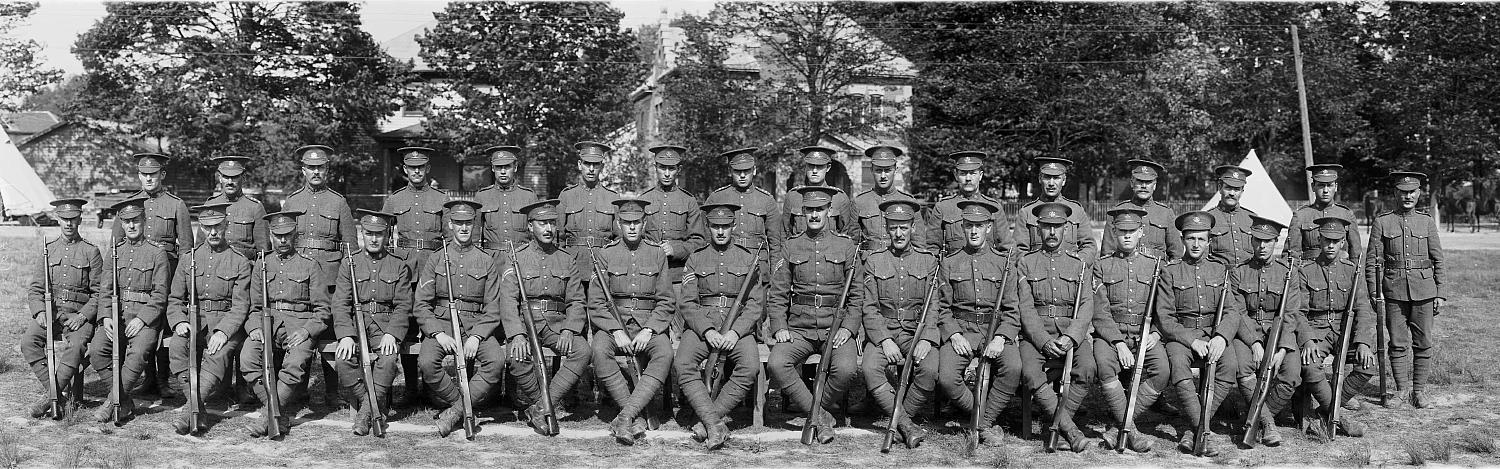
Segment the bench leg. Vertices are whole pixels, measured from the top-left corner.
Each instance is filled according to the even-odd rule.
[[[752,404],[752,426],[757,427],[764,427],[765,423],[764,416],[769,385],[764,362],[759,365],[761,369],[756,379],[755,389],[751,396]]]
[[[420,377],[418,365],[418,356],[415,354],[407,354],[403,353],[400,358],[405,391],[406,393],[401,403],[403,407],[412,407],[418,405],[421,401],[424,390],[422,382]]]
[[[343,406],[341,402],[340,388],[336,371],[333,364],[334,358],[333,354],[329,353],[322,353],[320,363],[323,376],[325,397],[328,404],[335,409],[341,409]]]
[[[1018,394],[1021,398],[1020,403],[1020,412],[1021,410],[1019,434],[1021,439],[1030,439],[1032,434],[1033,414],[1033,396],[1031,391],[1023,385],[1022,388]]]

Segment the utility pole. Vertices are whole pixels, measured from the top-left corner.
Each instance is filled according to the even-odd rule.
[[[1291,25],[1290,30],[1293,50],[1299,102],[1304,158],[1304,167],[1314,165],[1310,130],[1310,125],[1303,68],[1302,56],[1297,25]],[[1309,174],[1304,171],[1308,199],[1313,199],[1312,180]]]

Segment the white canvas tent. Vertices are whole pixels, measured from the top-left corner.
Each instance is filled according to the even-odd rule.
[[[1240,199],[1240,206],[1254,211],[1257,215],[1286,224],[1290,223],[1293,211],[1286,200],[1279,192],[1254,150],[1250,150],[1247,156],[1237,165],[1251,171]],[[1220,198],[1217,193],[1204,205],[1203,210],[1208,210],[1218,204]],[[1278,240],[1277,247],[1282,246],[1285,240],[1286,233],[1284,231],[1282,238]]]
[[[0,204],[3,204],[4,214],[12,217],[34,215],[48,210],[51,201],[55,200],[55,196],[23,157],[8,135],[0,134]]]

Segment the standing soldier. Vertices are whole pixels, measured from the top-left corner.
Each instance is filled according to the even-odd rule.
[[[771,268],[770,259],[781,260],[784,241],[784,229],[780,207],[772,194],[761,188],[753,185],[758,171],[754,154],[758,148],[743,148],[724,153],[720,156],[726,159],[731,170],[731,184],[716,189],[708,198],[709,204],[733,204],[739,207],[735,212],[736,220],[732,228],[731,238],[734,243],[755,253],[762,261],[762,279],[769,279]]]
[[[263,404],[271,402],[267,385],[274,380],[278,400],[284,408],[291,402],[294,390],[306,380],[308,367],[313,358],[316,339],[329,325],[329,291],[323,286],[332,282],[323,276],[315,261],[292,248],[297,235],[299,211],[283,211],[265,215],[270,229],[273,251],[261,257],[259,272],[251,280],[250,292],[252,317],[245,322],[247,337],[239,357],[243,377]],[[262,348],[269,346],[280,352],[281,360],[274,368],[277,376],[266,376]],[[245,427],[250,436],[256,438],[268,435],[270,431],[265,420],[256,420]],[[273,330],[265,331],[259,318],[265,309],[270,309]],[[283,436],[289,431],[289,417],[282,413],[276,419]]]
[[[407,260],[412,271],[420,272],[432,253],[442,248],[444,244],[443,208],[447,198],[447,193],[431,185],[429,180],[430,156],[435,150],[423,147],[407,147],[396,150],[402,158],[402,172],[408,184],[386,197],[381,212],[395,214],[395,246],[408,250]],[[353,242],[354,236],[348,236],[343,242]]]
[[[1000,202],[980,192],[980,184],[984,176],[983,167],[987,154],[977,151],[961,151],[948,155],[955,160],[954,174],[959,190],[958,194],[942,197],[937,203],[928,221],[928,242],[933,249],[942,252],[951,252],[963,249],[966,244],[967,230],[964,225],[964,213],[959,204],[965,201],[982,201],[1000,207]],[[986,230],[991,238],[987,246],[1005,253],[1011,248],[1010,229],[1003,210],[993,211],[991,228]]]
[[[191,381],[186,374],[191,370],[189,347],[203,347],[205,354],[200,357],[198,391],[204,402],[228,375],[231,357],[236,356],[246,336],[243,328],[250,308],[249,286],[252,280],[252,264],[247,258],[231,248],[225,236],[228,204],[220,203],[193,207],[198,213],[198,221],[204,232],[205,241],[187,254],[192,259],[182,259],[177,265],[168,302],[167,317],[174,333],[169,342],[172,376],[169,387],[183,390]],[[203,427],[196,427],[192,413],[183,412],[182,418],[173,424],[175,431],[181,435],[203,431]],[[199,315],[199,331],[191,331],[189,314]],[[196,343],[189,344],[190,332],[195,333]],[[195,300],[198,312],[188,308]],[[195,289],[198,298],[189,298]]]
[[[1279,222],[1252,215],[1251,236],[1251,258],[1234,268],[1234,276],[1237,280],[1237,291],[1230,298],[1240,297],[1244,304],[1245,318],[1241,321],[1238,334],[1232,345],[1239,364],[1239,390],[1252,405],[1256,398],[1255,391],[1259,384],[1258,368],[1266,353],[1272,353],[1273,362],[1277,367],[1273,385],[1265,384],[1269,390],[1257,424],[1263,429],[1260,440],[1265,446],[1278,446],[1283,440],[1275,430],[1274,415],[1283,409],[1300,383],[1300,355],[1297,350],[1298,332],[1301,328],[1302,290],[1294,287],[1284,292],[1288,271],[1294,267],[1285,260],[1271,258],[1274,246],[1284,228]],[[1286,301],[1278,344],[1267,344],[1273,334],[1271,329],[1284,297]]]
[[[1080,258],[1091,264],[1100,257],[1098,247],[1093,237],[1091,218],[1080,204],[1065,197],[1060,193],[1068,180],[1068,173],[1073,165],[1072,160],[1050,157],[1038,157],[1033,160],[1037,167],[1039,185],[1041,192],[1038,198],[1022,206],[1019,211],[1017,229],[1024,228],[1024,232],[1017,233],[1017,248],[1034,252],[1044,245],[1044,237],[1041,232],[1041,225],[1035,214],[1037,207],[1049,203],[1058,203],[1069,207],[1070,214],[1059,235],[1063,250],[1077,252]]]
[[[1384,298],[1386,321],[1389,332],[1389,353],[1397,388],[1397,406],[1406,401],[1418,408],[1427,407],[1421,395],[1429,371],[1432,355],[1430,334],[1433,319],[1447,302],[1443,291],[1444,275],[1444,256],[1434,218],[1416,208],[1424,192],[1422,188],[1427,179],[1426,174],[1415,172],[1392,172],[1400,208],[1380,214],[1371,227],[1366,269],[1369,291]]]
[[[167,174],[163,167],[171,160],[168,156],[152,153],[134,154],[137,163],[138,179],[141,185],[141,190],[131,195],[148,197],[144,204],[145,215],[145,240],[168,254],[170,261],[175,262],[184,246],[191,243],[193,235],[188,208],[182,200],[162,187],[162,183]],[[116,240],[125,236],[117,219],[113,227],[113,234]]]
[[[868,251],[879,251],[890,244],[889,235],[884,225],[886,216],[880,207],[883,203],[892,200],[915,200],[914,196],[894,186],[897,160],[904,152],[900,149],[892,146],[880,145],[869,148],[864,153],[870,160],[875,186],[858,194],[854,197],[854,207],[859,220],[860,230],[863,235],[862,249]],[[911,242],[920,250],[928,246],[926,235],[927,223],[920,210],[913,213],[913,223],[908,233]]]
[[[1329,354],[1338,353],[1343,337],[1342,316],[1347,309],[1352,313],[1349,319],[1354,321],[1351,331],[1350,343],[1355,347],[1357,360],[1361,369],[1368,369],[1376,362],[1371,345],[1374,341],[1374,318],[1368,295],[1362,294],[1352,295],[1361,269],[1352,258],[1343,257],[1348,230],[1353,224],[1352,218],[1326,217],[1314,221],[1320,226],[1319,256],[1314,261],[1302,265],[1300,275],[1303,292],[1307,298],[1303,324],[1306,330],[1303,334],[1301,377],[1325,416],[1335,406],[1333,389],[1324,370],[1323,361]],[[1364,426],[1348,418],[1347,414],[1342,414],[1336,423],[1347,435],[1357,437],[1364,435]],[[1310,427],[1317,432],[1324,430],[1324,426],[1315,424]],[[1345,393],[1346,400],[1354,393]],[[1354,301],[1352,310],[1349,301]]]
[[[1250,243],[1251,217],[1257,214],[1253,211],[1240,205],[1247,177],[1251,174],[1250,170],[1232,165],[1222,165],[1215,168],[1215,172],[1219,180],[1219,203],[1208,211],[1216,220],[1210,233],[1211,248],[1209,253],[1211,257],[1232,268],[1249,259],[1253,253]]]
[[[1093,267],[1094,277],[1102,286],[1095,291],[1093,356],[1104,396],[1116,422],[1123,428],[1132,428],[1136,422],[1126,420],[1140,415],[1127,416],[1129,398],[1120,378],[1123,369],[1141,367],[1132,371],[1140,374],[1139,389],[1130,390],[1136,395],[1136,409],[1146,409],[1154,403],[1168,384],[1168,357],[1161,343],[1161,331],[1152,329],[1148,335],[1141,336],[1152,294],[1151,287],[1154,275],[1163,262],[1162,253],[1142,246],[1146,231],[1160,228],[1148,226],[1149,212],[1138,208],[1123,207],[1110,210],[1111,224],[1107,231],[1119,238],[1112,243],[1105,243],[1116,247],[1108,257],[1101,258]],[[1123,445],[1134,452],[1148,452],[1152,444],[1131,432]],[[1137,351],[1145,348],[1143,363],[1136,363]],[[1107,448],[1116,441],[1106,436],[1103,441]]]
[[[395,379],[401,340],[406,337],[413,300],[413,291],[406,286],[412,284],[410,267],[405,261],[387,249],[388,230],[394,214],[358,209],[363,248],[347,260],[354,266],[340,269],[331,308],[335,336],[339,338],[335,354],[339,379],[347,400],[358,403],[358,414],[352,428],[354,434],[362,436],[369,433],[377,414],[383,418],[389,406],[390,387]],[[366,397],[362,359],[356,346],[368,349],[373,361],[371,376],[374,381],[376,403]],[[365,330],[361,336],[355,314],[363,314]],[[355,345],[359,337],[365,338],[368,342]]]
[[[644,239],[644,221],[649,201],[627,198],[614,201],[618,238],[602,249],[578,254],[593,256],[590,273],[602,272],[605,278],[595,279],[604,283],[588,292],[588,307],[595,330],[592,345],[595,372],[612,399],[622,408],[610,425],[611,434],[620,444],[630,445],[645,435],[645,428],[636,417],[654,397],[670,372],[672,353],[668,330],[676,304],[670,281],[666,275],[667,255],[659,244]],[[633,390],[614,358],[619,351],[628,354],[637,367]]]
[[[1179,215],[1175,223],[1181,234],[1185,249],[1183,257],[1172,261],[1163,268],[1156,293],[1156,324],[1166,344],[1170,367],[1170,379],[1179,401],[1180,410],[1188,417],[1190,427],[1179,440],[1178,449],[1192,452],[1196,434],[1202,418],[1211,418],[1235,383],[1238,372],[1236,357],[1229,347],[1229,339],[1237,334],[1244,303],[1227,294],[1236,287],[1232,269],[1215,259],[1209,257],[1209,233],[1215,226],[1214,215],[1203,211],[1193,211]],[[1206,413],[1202,407],[1192,370],[1194,365],[1204,366],[1217,361],[1211,399]],[[1206,447],[1201,451],[1204,456],[1213,457],[1219,453],[1211,447]],[[1216,314],[1222,305],[1223,317],[1216,323]]]
[[[657,174],[657,186],[641,194],[640,199],[648,201],[645,235],[667,255],[669,269],[665,274],[673,285],[675,298],[680,285],[684,263],[691,253],[706,245],[705,235],[706,231],[697,199],[686,191],[677,186],[677,176],[681,159],[688,149],[680,146],[665,145],[650,148],[654,154]],[[681,328],[681,317],[672,314],[673,328]]]
[[[1064,248],[1063,239],[1069,224],[1076,222],[1070,205],[1059,202],[1047,202],[1032,207],[1030,216],[1036,220],[1040,245],[1019,259],[1016,275],[1018,313],[1027,340],[1019,344],[1024,382],[1047,416],[1054,416],[1055,430],[1061,433],[1075,453],[1084,451],[1090,444],[1073,420],[1073,416],[1087,394],[1096,370],[1089,342],[1085,342],[1094,313],[1092,277],[1079,274],[1086,271],[1088,263],[1080,252]],[[1047,368],[1060,366],[1072,349],[1071,380],[1066,395],[1059,395],[1048,375]]]
[[[562,212],[562,241],[577,258],[575,262],[579,272],[590,273],[588,249],[601,247],[614,237],[613,228],[614,207],[611,203],[619,197],[618,193],[602,184],[601,179],[605,160],[614,149],[602,143],[586,141],[575,144],[579,159],[580,183],[568,186],[559,195],[559,208]],[[585,289],[591,281],[586,278],[582,280]]]
[[[1355,215],[1352,209],[1334,201],[1338,194],[1340,173],[1345,168],[1338,164],[1317,164],[1305,168],[1313,180],[1312,189],[1315,198],[1313,202],[1298,209],[1294,212],[1289,226],[1291,230],[1287,237],[1285,250],[1306,260],[1311,260],[1320,256],[1321,226],[1316,221],[1326,217],[1333,217],[1354,220]],[[1349,226],[1344,237],[1347,254],[1350,259],[1358,259],[1361,246],[1357,228]]]
[[[569,392],[578,381],[591,356],[586,339],[582,336],[586,318],[582,280],[585,271],[579,271],[575,254],[558,246],[559,200],[553,199],[541,201],[522,207],[521,211],[527,214],[532,241],[511,253],[513,264],[506,266],[501,287],[502,330],[509,340],[508,351],[513,360],[509,373],[517,380],[519,404],[528,406],[525,411],[530,426],[540,434],[552,436],[543,419],[545,411],[541,406],[541,393],[546,392],[555,401]],[[524,321],[529,317],[533,320],[538,334],[538,342],[562,357],[561,366],[551,378],[548,389],[543,389],[539,374],[535,373],[534,367],[548,365],[535,363]],[[523,283],[526,297],[520,296]]]
[[[786,264],[773,270],[767,310],[775,343],[771,346],[767,369],[774,383],[797,408],[812,412],[817,441],[824,444],[832,441],[834,419],[827,409],[839,402],[851,385],[856,372],[857,344],[847,344],[857,326],[853,320],[843,321],[837,330],[830,330],[837,318],[854,319],[863,295],[860,289],[850,288],[846,303],[840,304],[845,279],[852,270],[854,278],[860,278],[861,265],[857,243],[851,238],[834,230],[830,206],[835,192],[828,187],[804,186],[795,189],[800,194],[801,218],[805,220],[805,231],[787,240],[785,247]],[[813,409],[814,396],[802,382],[800,370],[807,357],[821,352],[825,341],[832,341],[831,355],[821,358],[829,363],[823,409]]]
[[[994,244],[995,215],[1001,212],[1001,208],[991,202],[963,200],[957,203],[961,219],[962,246],[944,256],[942,272],[947,277],[939,296],[948,300],[951,312],[940,325],[946,340],[940,351],[939,387],[966,413],[971,415],[982,404],[980,438],[983,443],[996,446],[1001,444],[1003,432],[992,424],[1014,395],[1022,378],[1022,366],[1017,343],[1020,338],[1021,322],[1015,310],[1015,297],[1003,301],[1000,294],[1016,281],[1015,277],[1005,278],[1009,260]],[[974,394],[963,381],[970,361],[976,358],[993,361],[991,383],[986,402],[978,403]],[[991,324],[997,325],[991,335]]]
[[[483,151],[489,158],[494,178],[494,183],[479,190],[475,196],[476,200],[482,205],[482,248],[494,252],[506,251],[510,242],[519,246],[525,244],[529,236],[525,214],[519,209],[536,201],[537,197],[532,190],[516,183],[516,162],[521,151],[521,147],[500,145],[487,148]]]
[[[861,237],[859,223],[850,198],[843,191],[828,185],[827,176],[832,164],[833,149],[819,146],[809,146],[801,149],[805,180],[805,187],[821,187],[833,194],[828,216],[832,223],[828,228],[858,241]],[[794,190],[788,192],[783,201],[782,211],[785,219],[784,230],[788,238],[798,235],[805,231],[807,223],[803,215],[801,193]]]
[[[70,396],[66,391],[52,389],[51,382],[68,389],[83,360],[94,331],[94,322],[101,295],[101,275],[104,269],[102,257],[97,247],[83,238],[78,231],[83,207],[88,201],[81,199],[60,199],[52,202],[53,214],[59,221],[62,236],[46,242],[45,259],[37,258],[28,293],[28,304],[32,319],[20,340],[22,354],[43,387],[44,396],[30,407],[30,415],[36,419],[53,411],[51,396],[62,396],[56,404],[63,414],[76,407],[79,396]],[[55,361],[48,358],[49,341],[64,341],[61,351],[57,351]],[[55,314],[50,325],[47,310],[50,306]],[[50,291],[51,306],[44,301]],[[55,419],[62,419],[65,415],[51,415]]]
[[[500,304],[502,259],[476,245],[477,238],[473,223],[481,208],[475,201],[451,200],[442,206],[448,215],[447,229],[454,238],[422,265],[414,297],[414,315],[424,338],[418,360],[424,383],[447,407],[437,417],[436,427],[440,437],[446,437],[467,416],[463,399],[470,399],[469,407],[484,401],[500,378],[506,361],[505,350],[498,340],[497,328],[501,327]],[[468,381],[469,394],[465,396],[458,387],[464,385],[450,380],[442,365],[445,355],[463,353],[466,364],[473,364],[474,371]],[[461,337],[454,337],[453,310],[457,312]]]
[[[1141,229],[1137,249],[1152,255],[1170,260],[1181,257],[1183,249],[1180,234],[1175,226],[1176,213],[1165,204],[1154,199],[1158,178],[1165,172],[1165,168],[1157,163],[1147,160],[1132,159],[1126,162],[1132,177],[1132,199],[1118,203],[1114,208],[1128,208],[1141,210],[1146,212]],[[1119,251],[1119,244],[1123,238],[1112,226],[1106,227],[1102,242],[1102,252],[1106,255]]]
[[[211,204],[224,203],[231,204],[227,210],[228,218],[225,236],[233,249],[248,258],[255,259],[269,248],[264,206],[261,201],[244,194],[241,178],[250,159],[243,156],[221,156],[212,159],[217,163],[216,175],[218,193],[205,203]]]
[[[709,226],[709,245],[693,253],[687,260],[680,299],[680,313],[689,331],[684,333],[677,351],[676,366],[682,393],[704,427],[705,444],[710,450],[721,446],[728,437],[726,414],[748,394],[760,371],[759,356],[755,328],[764,314],[764,282],[757,281],[745,287],[752,269],[762,262],[755,251],[735,242],[733,235],[739,207],[733,204],[707,204],[702,207]],[[709,357],[711,350],[726,355],[732,366],[728,381],[716,396],[709,390],[718,383],[705,383],[703,375],[698,372],[699,364]],[[731,323],[727,323],[736,300],[743,300],[743,306]],[[743,298],[736,297],[743,288],[748,288]],[[768,273],[761,269],[759,277],[764,278]]]
[[[910,415],[923,409],[934,389],[939,371],[939,358],[928,356],[942,339],[937,324],[943,321],[946,308],[941,297],[930,298],[935,304],[927,306],[928,282],[945,283],[941,270],[935,268],[942,259],[915,244],[912,236],[921,206],[912,199],[883,201],[878,207],[886,216],[881,224],[889,244],[869,256],[861,283],[863,301],[861,307],[866,339],[862,372],[878,405],[894,419],[897,404],[905,410],[894,425],[908,448],[915,449],[925,438],[926,431],[912,422]],[[896,401],[902,382],[893,383],[888,379],[887,366],[902,366],[906,360],[915,360],[910,386],[901,403]],[[921,327],[921,337],[915,336]],[[905,350],[912,350],[910,357]]]
[[[320,145],[308,145],[295,150],[300,159],[305,185],[290,194],[282,205],[283,211],[294,211],[302,213],[302,225],[294,245],[300,254],[316,261],[322,278],[329,279],[336,278],[335,270],[339,267],[343,254],[340,243],[355,242],[355,230],[352,212],[344,196],[328,188],[326,164],[331,160],[332,148]],[[327,282],[326,287],[330,293],[335,286]]]
[[[111,382],[112,374],[119,372],[125,390],[129,392],[139,383],[148,364],[148,358],[158,347],[169,288],[170,269],[167,255],[160,249],[145,242],[143,224],[145,197],[138,195],[115,204],[112,208],[120,222],[125,235],[115,246],[117,258],[109,267],[117,269],[115,275],[102,275],[103,288],[97,304],[107,308],[114,303],[115,288],[119,290],[122,326],[116,325],[107,314],[98,321],[102,333],[93,335],[91,365],[99,374],[101,382]],[[112,406],[119,403],[121,420],[128,418],[135,406],[131,395],[117,396],[112,389],[108,400],[93,414],[97,422],[107,422],[113,419]],[[111,351],[115,340],[122,340],[124,353],[120,363],[113,362]],[[115,286],[115,276],[119,283]]]

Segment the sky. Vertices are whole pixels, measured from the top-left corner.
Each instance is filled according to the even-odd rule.
[[[69,52],[77,37],[105,15],[104,2],[92,0],[43,1],[28,23],[15,31],[19,36],[34,39],[43,46],[43,56],[48,65],[61,69],[69,75],[82,73],[82,64]],[[371,34],[376,41],[384,41],[432,21],[432,12],[441,10],[448,2],[429,0],[367,0],[362,11],[363,29]],[[659,21],[665,9],[671,17],[686,13],[705,14],[714,6],[712,0],[610,0],[612,4],[626,14],[623,23],[629,29]]]

